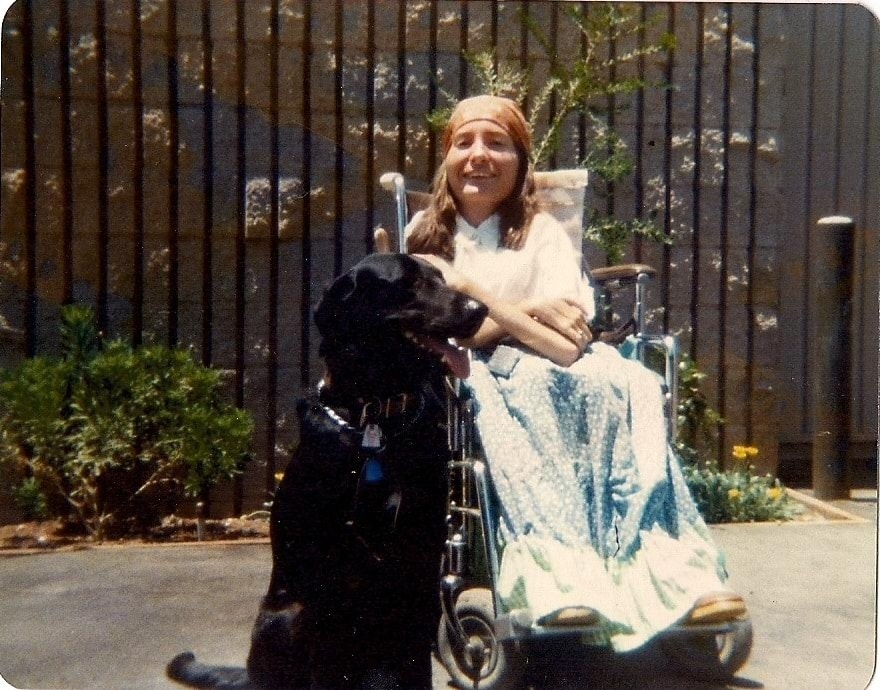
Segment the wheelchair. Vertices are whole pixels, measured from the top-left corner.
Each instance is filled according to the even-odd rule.
[[[474,403],[462,382],[450,378],[447,382],[448,411],[449,483],[447,519],[448,534],[442,559],[440,578],[441,617],[437,636],[437,655],[458,688],[511,689],[519,687],[525,675],[526,649],[564,637],[576,638],[584,646],[608,647],[609,640],[598,626],[541,626],[527,610],[505,610],[495,584],[500,574],[501,548],[494,535],[500,519],[499,502],[492,489],[490,469],[480,454],[475,422]],[[622,355],[638,360],[660,373],[669,438],[675,438],[680,345],[676,336],[646,333],[646,295],[655,269],[640,263],[588,270],[582,255],[582,220],[588,177],[586,170],[559,170],[534,174],[544,210],[554,215],[564,226],[598,296],[596,328],[601,338],[617,346]],[[722,623],[677,625],[664,630],[658,637],[659,646],[676,670],[701,680],[727,681],[747,662],[752,646],[752,623],[747,617]],[[409,190],[401,173],[389,172],[382,175],[379,184],[393,196],[396,213],[396,249],[405,251],[404,229],[411,215],[429,205],[429,193]],[[615,317],[615,307],[622,292],[626,318]]]

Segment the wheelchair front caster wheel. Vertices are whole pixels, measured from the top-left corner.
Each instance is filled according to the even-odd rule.
[[[730,630],[722,632],[700,632],[697,627],[694,632],[681,632],[661,638],[660,645],[667,656],[679,668],[688,675],[697,679],[717,681],[728,681],[747,661],[751,651],[753,640],[752,623],[748,618],[732,622]]]
[[[456,687],[466,689],[477,687],[481,690],[511,690],[519,687],[524,673],[524,660],[511,643],[500,643],[495,634],[493,597],[488,589],[476,588],[462,591],[456,600],[455,614],[468,637],[468,643],[462,648],[456,642],[445,617],[441,618],[438,633],[438,655]]]

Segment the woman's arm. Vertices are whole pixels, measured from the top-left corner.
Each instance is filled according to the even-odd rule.
[[[489,311],[489,316],[476,335],[460,344],[469,347],[485,347],[496,343],[504,337],[509,335],[527,347],[545,356],[553,362],[566,367],[576,362],[592,337],[584,326],[581,330],[575,318],[569,328],[570,338],[538,320],[528,313],[529,308],[537,305],[518,306],[497,298],[489,292],[454,269],[444,260],[432,255],[417,255],[439,269],[450,287],[485,304]]]

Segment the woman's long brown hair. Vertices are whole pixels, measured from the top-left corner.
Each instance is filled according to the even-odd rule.
[[[444,162],[438,169],[432,185],[432,201],[408,237],[406,245],[408,252],[438,255],[450,261],[454,259],[455,251],[454,236],[458,211],[450,189]],[[517,147],[519,162],[519,173],[517,182],[511,195],[501,202],[497,209],[500,221],[500,245],[514,250],[519,249],[524,245],[532,219],[540,209],[532,165],[526,152]]]

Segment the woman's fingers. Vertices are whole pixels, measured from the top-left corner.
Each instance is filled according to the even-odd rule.
[[[391,253],[390,238],[388,233],[383,227],[378,227],[374,232],[374,251],[377,253],[384,254]]]
[[[592,334],[588,326],[585,313],[577,301],[566,298],[562,298],[548,301],[534,305],[531,310],[531,315],[545,325],[554,329],[582,349],[592,341]]]
[[[571,301],[566,299],[553,299],[533,306],[530,310],[530,314],[535,318],[546,325],[571,338],[573,334],[588,331],[585,314],[581,308]]]

